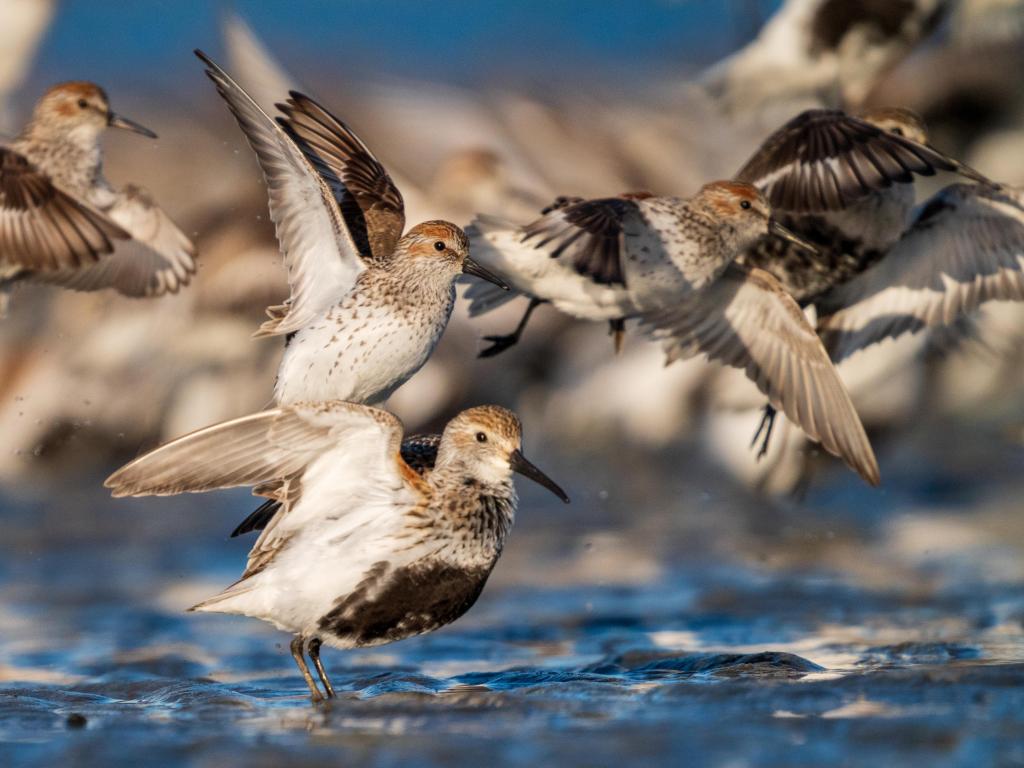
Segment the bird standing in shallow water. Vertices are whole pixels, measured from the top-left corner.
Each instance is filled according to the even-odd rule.
[[[278,372],[274,398],[281,404],[312,400],[342,400],[370,404],[382,403],[426,363],[447,325],[455,301],[455,280],[463,272],[501,283],[469,257],[469,243],[459,226],[443,221],[427,221],[403,233],[405,220],[402,196],[381,164],[347,126],[312,99],[294,91],[275,122],[228,75],[202,53],[196,52],[255,152],[267,182],[270,211],[288,273],[292,296],[282,305],[268,309],[271,319],[262,325],[256,336],[283,335],[289,339]]]
[[[13,142],[0,148],[0,310],[10,290],[19,280],[40,281],[86,291],[112,288],[129,297],[147,297],[176,292],[189,281],[196,268],[193,244],[143,190],[135,186],[115,190],[103,176],[100,138],[107,127],[121,128],[155,139],[155,133],[111,111],[106,91],[90,82],[66,82],[50,88],[36,104],[29,124]]]
[[[512,412],[494,405],[465,410],[449,422],[439,438],[418,441],[418,466],[411,466],[401,454],[402,425],[393,415],[377,409],[338,401],[327,403],[298,403],[212,426],[178,439],[126,465],[105,482],[115,496],[167,495],[249,485],[259,494],[269,484],[281,505],[254,545],[241,580],[190,610],[239,614],[259,618],[296,635],[290,648],[315,702],[335,694],[318,655],[322,644],[343,648],[380,645],[434,630],[461,617],[478,599],[511,531],[517,500],[511,473],[518,472],[545,486],[568,504],[566,493],[522,456],[520,422]],[[305,662],[304,652],[309,654],[325,691],[321,695]]]
[[[870,483],[879,483],[878,467],[862,425],[828,356],[797,304],[768,272],[732,263],[742,252],[771,231],[800,244],[804,242],[775,222],[764,196],[747,183],[713,182],[689,199],[644,195],[566,202],[550,209],[542,218],[524,227],[482,216],[468,229],[477,259],[515,288],[535,301],[548,301],[563,312],[582,319],[614,321],[638,317],[650,335],[663,342],[668,362],[702,353],[741,370],[810,437],[841,458]],[[469,292],[471,315],[489,311],[502,301],[493,291],[474,286]]]

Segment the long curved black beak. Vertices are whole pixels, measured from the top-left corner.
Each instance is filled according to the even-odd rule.
[[[769,219],[769,223],[768,228],[770,233],[783,238],[812,253],[816,254],[820,253],[819,247],[800,237],[790,230],[779,223],[774,219]]]
[[[494,274],[469,257],[466,257],[463,264],[463,273],[475,276],[492,283],[507,291],[511,290],[510,286]]]
[[[156,133],[136,122],[110,111],[108,118],[108,126],[128,130],[152,139],[158,138]]]
[[[524,457],[520,450],[516,449],[511,455],[509,461],[511,468],[515,471],[532,480],[546,488],[562,500],[566,504],[570,503],[570,499],[564,491],[552,480],[539,469]]]

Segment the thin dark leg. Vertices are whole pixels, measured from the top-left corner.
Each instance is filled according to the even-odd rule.
[[[292,655],[310,690],[312,699],[314,703],[320,703],[325,699],[317,687],[308,667],[307,663],[303,655],[305,639],[302,635],[296,635],[291,642],[290,647]]]
[[[622,348],[625,328],[623,317],[609,321],[609,333],[613,338],[613,342],[615,354],[619,354]]]
[[[538,306],[547,302],[532,297],[522,318],[512,333],[505,335],[492,335],[483,337],[487,341],[491,341],[492,345],[481,351],[477,357],[484,358],[497,355],[518,343],[532,313]]]
[[[308,654],[313,662],[324,690],[328,699],[335,698],[335,692],[331,684],[320,659],[320,650],[322,643],[319,638],[315,637],[309,641]]]
[[[771,404],[767,404],[764,408],[764,414],[757,430],[751,442],[750,448],[753,448],[757,443],[763,431],[764,435],[763,441],[756,457],[758,461],[767,454],[770,440],[773,430],[777,411]]]

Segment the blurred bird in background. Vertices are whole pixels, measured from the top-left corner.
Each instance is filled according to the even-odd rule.
[[[130,297],[149,297],[178,292],[190,279],[196,269],[194,245],[143,189],[131,185],[117,191],[104,177],[100,139],[106,128],[118,128],[156,139],[154,132],[112,111],[106,91],[91,82],[68,82],[51,87],[36,105],[28,125],[14,141],[0,150],[0,294],[6,294],[17,282],[29,280],[45,282],[84,291],[112,288]],[[7,298],[0,295],[0,312]]]
[[[932,147],[1009,186],[1024,181],[1015,169],[1020,95],[977,85],[1000,81],[982,50],[1005,50],[1006,41],[975,36],[970,60],[955,68],[933,62],[961,49],[976,18],[968,3],[895,3],[892,11],[856,1],[829,15],[830,32],[813,43],[814,9],[823,3],[784,3],[750,47],[786,25],[803,37],[796,63],[779,64],[781,76],[734,77],[735,86],[708,90],[679,72],[631,89],[563,87],[558,83],[440,84],[426,82],[323,80],[299,89],[322,94],[341,114],[354,115],[404,199],[406,216],[416,221],[440,218],[465,226],[477,212],[526,222],[557,193],[594,200],[620,189],[646,189],[658,195],[692,195],[706,178],[729,178],[771,133],[806,107],[843,106],[853,116],[884,104],[902,104],[924,116]],[[142,446],[206,424],[258,410],[270,400],[281,350],[247,340],[263,309],[289,293],[265,199],[235,129],[210,100],[185,116],[155,104],[139,117],[162,133],[157,152],[125,143],[108,159],[113,168],[145,167],[157,200],[174,212],[203,254],[203,267],[188,292],[144,305],[62,292],[58,300],[26,286],[26,300],[0,330],[0,355],[11,374],[4,382],[0,426],[10,437],[11,452],[0,457],[0,475],[12,478],[61,466],[57,459],[88,461],[110,450],[134,453]],[[620,356],[610,355],[605,333],[551,312],[534,313],[529,334],[497,364],[474,361],[482,337],[514,327],[526,306],[520,299],[494,309],[485,328],[468,321],[465,302],[457,303],[444,336],[419,374],[394,393],[389,405],[412,425],[437,424],[472,400],[500,399],[541,420],[555,441],[619,450],[617,441],[653,448],[673,444],[709,452],[742,482],[759,483],[779,456],[790,427],[782,420],[764,460],[747,448],[765,398],[743,375],[684,360],[662,371],[664,356],[654,345],[626,343]],[[847,357],[838,370],[869,430],[903,423],[934,394],[945,409],[966,407],[962,392],[989,398],[1016,385],[1015,305],[989,301],[970,317],[975,337],[999,346],[999,356],[982,364],[970,354],[925,355],[926,340],[902,336]],[[265,109],[299,84],[237,16],[225,29],[233,72]],[[937,223],[1012,217],[1014,191],[992,200],[979,186],[962,198],[952,188],[936,199],[957,208],[932,209]],[[1000,108],[966,125],[948,100],[954,83]],[[923,247],[924,207],[897,229],[891,253]],[[102,396],[111,380],[127,380],[147,398],[114,400]],[[915,184],[923,200],[938,191],[927,178]],[[279,51],[295,70],[302,57]],[[771,481],[766,487],[783,490],[793,483]],[[796,97],[776,97],[775,88],[792,91]],[[728,98],[747,86],[750,97]]]

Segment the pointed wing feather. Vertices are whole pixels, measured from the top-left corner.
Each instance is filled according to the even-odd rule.
[[[558,200],[543,217],[523,228],[523,242],[546,252],[553,258],[568,257],[579,274],[590,277],[595,283],[626,286],[622,263],[623,253],[623,221],[628,215],[638,215],[638,208],[634,200],[619,198],[606,198],[559,204]]]
[[[721,278],[679,306],[646,315],[642,321],[651,335],[662,341],[669,362],[702,353],[729,366],[742,369],[777,409],[832,454],[838,456],[873,486],[879,483],[879,470],[867,436],[847,392],[818,337],[793,299],[785,293],[775,278],[763,270],[731,265]]]

